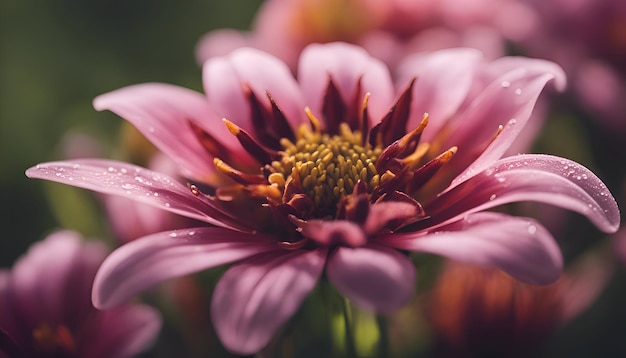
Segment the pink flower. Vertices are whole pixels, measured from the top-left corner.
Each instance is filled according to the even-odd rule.
[[[18,260],[11,271],[0,270],[0,357],[84,357],[93,358],[128,357],[136,354],[148,347],[159,331],[161,323],[160,314],[150,307],[138,304],[126,304],[107,311],[98,311],[91,304],[91,286],[99,266],[108,253],[105,247],[98,243],[82,243],[81,237],[74,232],[60,231],[47,237],[44,241],[34,244],[26,255]]]
[[[570,321],[593,303],[606,286],[614,270],[614,266],[609,260],[596,252],[586,254],[567,270],[557,282],[546,286],[535,286],[522,283],[492,268],[480,267],[452,262],[447,262],[432,290],[427,296],[423,308],[432,328],[435,343],[433,348],[437,357],[479,357],[538,356],[538,352],[557,329]]]
[[[376,57],[390,64],[396,64],[400,59],[413,52],[463,46],[481,49],[490,59],[504,55],[504,39],[516,39],[523,36],[534,26],[535,14],[522,2],[511,0],[399,0],[380,1],[372,0],[268,0],[263,3],[254,20],[251,32],[245,32],[229,29],[220,29],[210,32],[202,38],[197,47],[196,54],[200,63],[213,56],[226,54],[239,47],[249,46],[261,49],[277,56],[295,68],[301,50],[309,44],[343,41],[359,44]]]
[[[626,130],[626,121],[623,116],[626,111],[626,104],[623,99],[626,95],[626,2],[619,0],[606,0],[602,1],[592,0],[560,0],[550,1],[534,0],[527,2],[539,15],[535,30],[520,39],[519,46],[524,52],[534,56],[549,59],[561,64],[571,80],[571,92],[576,102],[597,119],[605,128],[607,134],[615,136],[620,146]]]
[[[268,54],[247,48],[207,61],[204,67],[205,95],[168,84],[143,84],[124,88],[95,98],[96,109],[110,109],[131,122],[159,148],[175,160],[191,183],[184,185],[163,174],[121,162],[89,159],[41,164],[29,169],[26,175],[126,197],[213,225],[166,232],[143,237],[119,248],[105,260],[95,280],[93,297],[96,307],[113,307],[159,281],[229,263],[235,263],[218,282],[212,298],[212,319],[221,340],[229,350],[242,354],[259,351],[294,313],[325,271],[326,277],[353,302],[367,309],[386,313],[404,305],[414,293],[416,270],[404,250],[437,254],[465,262],[497,267],[525,282],[544,284],[558,279],[563,259],[553,237],[535,220],[482,211],[510,202],[529,200],[547,203],[580,212],[605,232],[614,232],[619,225],[619,209],[606,187],[591,171],[565,158],[527,154],[501,158],[525,126],[537,98],[546,83],[554,78],[560,87],[564,80],[559,67],[549,62],[522,58],[505,58],[485,63],[477,51],[468,49],[445,50],[409,58],[397,76],[403,80],[394,85],[387,67],[358,47],[342,43],[307,46],[300,59],[298,80],[294,79],[286,65]]]

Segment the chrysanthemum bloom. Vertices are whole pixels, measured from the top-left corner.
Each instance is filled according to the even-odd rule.
[[[563,264],[559,248],[549,233],[536,220],[480,211],[506,203],[525,200],[546,202],[583,213],[602,230],[612,233],[619,225],[619,209],[606,187],[595,175],[574,161],[546,155],[519,155],[500,159],[525,125],[541,90],[551,78],[564,83],[559,67],[549,62],[520,58],[505,58],[486,64],[475,50],[463,49],[446,50],[412,58],[397,77],[403,79],[395,91],[387,68],[360,48],[342,43],[309,46],[302,54],[297,82],[284,63],[255,49],[239,49],[227,57],[210,59],[204,66],[205,95],[167,84],[145,84],[124,88],[96,98],[96,109],[110,109],[131,122],[165,153],[179,163],[189,184],[181,184],[165,175],[125,163],[95,159],[40,164],[28,170],[27,175],[132,198],[212,225],[160,233],[132,241],[109,256],[98,273],[92,294],[96,307],[113,307],[158,281],[237,261],[218,282],[212,300],[212,320],[225,347],[242,354],[258,351],[295,311],[324,273],[330,282],[356,305],[384,313],[403,306],[414,292],[416,272],[406,250],[439,254],[461,261],[498,267],[526,283],[550,283],[558,278]]]
[[[232,50],[244,46],[259,48],[284,60],[291,67],[295,69],[301,50],[309,44],[343,41],[360,45],[376,57],[393,66],[403,57],[416,51],[429,51],[453,47],[464,46],[480,49],[489,59],[504,55],[505,40],[522,38],[533,27],[535,15],[524,3],[516,0],[403,0],[378,1],[374,0],[267,0],[261,6],[253,22],[252,30],[248,32],[229,29],[217,29],[205,35],[198,44],[196,54],[200,63],[213,56],[226,54]]]
[[[91,288],[97,269],[108,253],[101,243],[83,243],[81,237],[74,232],[60,231],[49,236],[43,241],[33,245],[25,256],[18,260],[11,271],[0,269],[0,357],[57,358],[66,357],[103,358],[132,356],[148,348],[155,338],[161,326],[160,314],[151,307],[139,304],[125,304],[107,311],[99,311],[91,305]]]
[[[604,288],[613,270],[612,263],[597,253],[587,253],[581,260],[567,270],[561,278],[551,285],[541,286],[524,284],[499,271],[492,268],[449,262],[445,265],[433,289],[423,307],[433,330],[436,357],[516,357],[537,355],[557,329],[569,321],[590,305]]]

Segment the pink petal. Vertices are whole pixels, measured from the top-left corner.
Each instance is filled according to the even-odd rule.
[[[338,244],[352,246],[362,246],[367,242],[367,238],[362,228],[354,222],[343,220],[332,221],[318,220],[310,220],[306,221],[300,221],[296,223],[301,230],[302,235],[306,238],[311,239],[325,246]]]
[[[333,79],[345,101],[352,101],[356,94],[357,85],[361,80],[361,91],[363,96],[367,92],[371,93],[368,104],[368,110],[375,123],[381,120],[393,103],[394,89],[388,69],[381,61],[373,58],[360,47],[344,43],[331,43],[329,44],[311,44],[302,51],[298,67],[298,79],[307,104],[316,115],[320,115],[322,111],[322,100],[329,81],[329,75]]]
[[[198,228],[163,232],[143,237],[121,247],[108,256],[101,266],[95,278],[92,298],[95,306],[102,309],[113,307],[127,300],[141,291],[161,281],[229,263],[263,252],[276,249],[271,239],[266,236],[241,233],[221,228],[211,227]]]
[[[395,250],[387,248],[370,246],[357,248],[339,247],[332,253],[328,260],[327,271],[328,278],[337,288],[343,294],[362,308],[379,312],[388,312],[398,309],[407,303],[414,293],[416,278],[416,272],[414,266],[408,257]]]
[[[507,203],[522,201],[536,201],[550,204],[578,212],[586,216],[601,230],[608,233],[615,232],[620,226],[620,213],[615,200],[603,182],[588,169],[575,162],[555,156],[530,154],[514,156],[502,159],[489,168],[442,194],[426,207],[426,213],[432,216],[435,221],[431,225],[455,218],[465,213],[483,210]]]
[[[483,91],[479,94],[464,112],[460,114],[451,131],[451,135],[441,147],[445,148],[457,146],[458,150],[454,160],[460,168],[468,168],[453,181],[453,186],[465,180],[479,171],[484,169],[502,156],[515,140],[526,124],[530,116],[539,95],[549,80],[557,79],[557,83],[563,80],[562,69],[559,73],[545,72],[549,69],[560,69],[557,65],[552,66],[539,66],[539,70],[532,66],[528,68],[522,67],[506,73],[494,81]],[[494,135],[501,124],[505,128],[482,154],[475,152],[482,149]]]
[[[201,65],[210,58],[218,56],[224,56],[241,47],[250,46],[253,42],[251,33],[225,28],[227,29],[220,29],[214,30],[204,35],[199,41],[195,50],[197,62]]]
[[[563,260],[558,246],[548,231],[533,219],[512,217],[502,214],[486,213],[470,214],[464,219],[438,229],[434,232],[427,234],[414,233],[398,234],[388,237],[386,243],[397,248],[440,255],[466,263],[497,267],[522,281],[537,284],[549,284],[558,279],[563,267]]]
[[[74,321],[68,322],[69,317],[64,316],[68,311],[61,309],[67,305],[74,304],[74,310],[84,312],[86,306],[89,302],[89,289],[82,279],[84,274],[90,282],[99,264],[107,254],[106,249],[101,245],[95,245],[96,252],[89,252],[82,246],[81,238],[77,233],[68,231],[60,231],[51,235],[45,240],[32,245],[27,254],[18,260],[13,267],[10,287],[11,293],[17,314],[29,327],[36,327],[42,318],[55,322],[75,323]]]
[[[98,110],[110,110],[132,123],[140,132],[162,151],[180,165],[184,175],[205,182],[215,171],[212,159],[200,143],[191,128],[189,121],[196,123],[233,150],[240,148],[219,117],[211,110],[205,97],[201,94],[184,88],[166,84],[150,83],[126,87],[97,97],[94,101],[94,107]]]
[[[592,305],[605,289],[616,272],[616,268],[615,261],[608,258],[605,251],[601,253],[590,251],[585,253],[573,263],[568,266],[562,281],[559,287],[561,291],[562,298],[560,319],[562,324],[566,324]]]
[[[398,202],[391,201],[387,202],[381,202],[371,205],[367,218],[363,226],[363,230],[369,235],[372,235],[378,232],[393,221],[398,221],[402,223],[413,218],[417,218],[419,211],[415,205],[403,202]]]
[[[100,159],[82,159],[63,162],[53,162],[40,164],[27,170],[26,175],[31,178],[45,179],[106,194],[123,196],[133,200],[155,206],[174,213],[216,225],[244,231],[251,230],[244,227],[234,218],[230,217],[215,207],[210,200],[202,195],[196,196],[191,193],[190,189],[164,174],[159,173],[127,163]]]
[[[225,347],[235,353],[243,355],[253,354],[265,346],[279,328],[283,324],[297,311],[303,301],[316,284],[323,270],[327,250],[314,250],[312,251],[289,251],[270,253],[257,256],[234,266],[226,272],[215,287],[211,307],[211,315],[217,333]]]
[[[561,66],[554,62],[546,60],[525,57],[505,56],[494,60],[486,66],[485,65],[481,75],[483,82],[487,85],[492,82],[498,81],[501,76],[520,68],[523,68],[531,74],[535,74],[550,73],[554,75],[554,86],[559,91],[565,90],[567,79],[564,71]]]
[[[96,329],[85,333],[80,350],[83,356],[95,358],[129,357],[134,356],[144,350],[153,343],[157,336],[161,327],[161,318],[159,312],[151,307],[144,305],[135,304],[126,305],[105,311],[100,311],[94,322],[91,322]]]
[[[424,140],[429,141],[436,135],[463,103],[470,89],[476,68],[482,56],[478,50],[462,48],[458,49],[447,49],[425,54],[415,54],[404,61],[399,70],[400,84],[408,83],[412,78],[417,78],[413,91],[413,98],[411,106],[411,117],[407,126],[407,131],[415,128],[421,121],[425,112],[429,114],[430,122],[424,133]]]
[[[212,107],[218,112],[220,116],[225,117],[247,131],[252,129],[250,118],[250,109],[248,101],[243,90],[244,84],[250,87],[258,98],[266,104],[269,109],[270,103],[265,91],[270,93],[291,124],[295,127],[306,120],[304,109],[305,107],[300,90],[288,67],[281,61],[274,57],[259,50],[248,48],[243,48],[233,51],[229,56],[209,59],[203,66],[203,80],[205,91]]]

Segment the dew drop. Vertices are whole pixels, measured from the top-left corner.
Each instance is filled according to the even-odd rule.
[[[119,171],[121,171],[121,173],[126,174],[127,173],[127,169],[123,168]]]
[[[81,167],[80,166],[79,164],[74,164],[73,167],[73,169],[77,169]]]
[[[61,177],[62,175],[62,174],[58,172],[55,174],[57,177]]]
[[[497,196],[495,195],[497,194],[492,194],[489,199],[491,201],[495,200]]]
[[[190,236],[194,236],[195,235],[195,231],[191,231],[187,234]]]
[[[514,93],[517,95],[521,95],[522,93],[522,89],[520,88],[516,88],[518,89],[515,89]]]
[[[511,83],[510,82],[505,80],[506,81],[502,81],[501,84],[501,85],[503,88],[507,88],[510,87]]]
[[[169,234],[169,236],[174,238],[178,236],[177,233],[173,232]]]
[[[126,183],[121,186],[124,189],[131,189],[134,187],[130,184]]]
[[[158,192],[154,192],[153,195],[154,197],[158,197],[159,195],[159,193]]]
[[[515,118],[511,118],[513,119],[510,119],[508,123],[509,125],[513,125],[517,123],[517,120]]]
[[[527,230],[529,234],[534,235],[536,233],[537,229],[538,228],[534,225],[529,225]]]
[[[164,206],[169,208],[170,207],[170,203],[165,203]]]
[[[116,171],[115,168],[111,167],[108,167],[108,172],[115,172]]]
[[[198,196],[200,193],[199,189],[194,185],[190,185],[190,189],[192,194],[196,196]]]

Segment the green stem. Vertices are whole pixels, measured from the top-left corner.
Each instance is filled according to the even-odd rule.
[[[344,298],[343,300],[343,304],[345,331],[345,337],[346,341],[345,344],[348,357],[352,357],[356,358],[358,357],[356,349],[354,333],[353,328],[352,312],[350,304],[348,300]]]
[[[378,315],[376,317],[376,321],[379,333],[378,357],[383,358],[387,357],[389,354],[389,341],[386,316]]]

